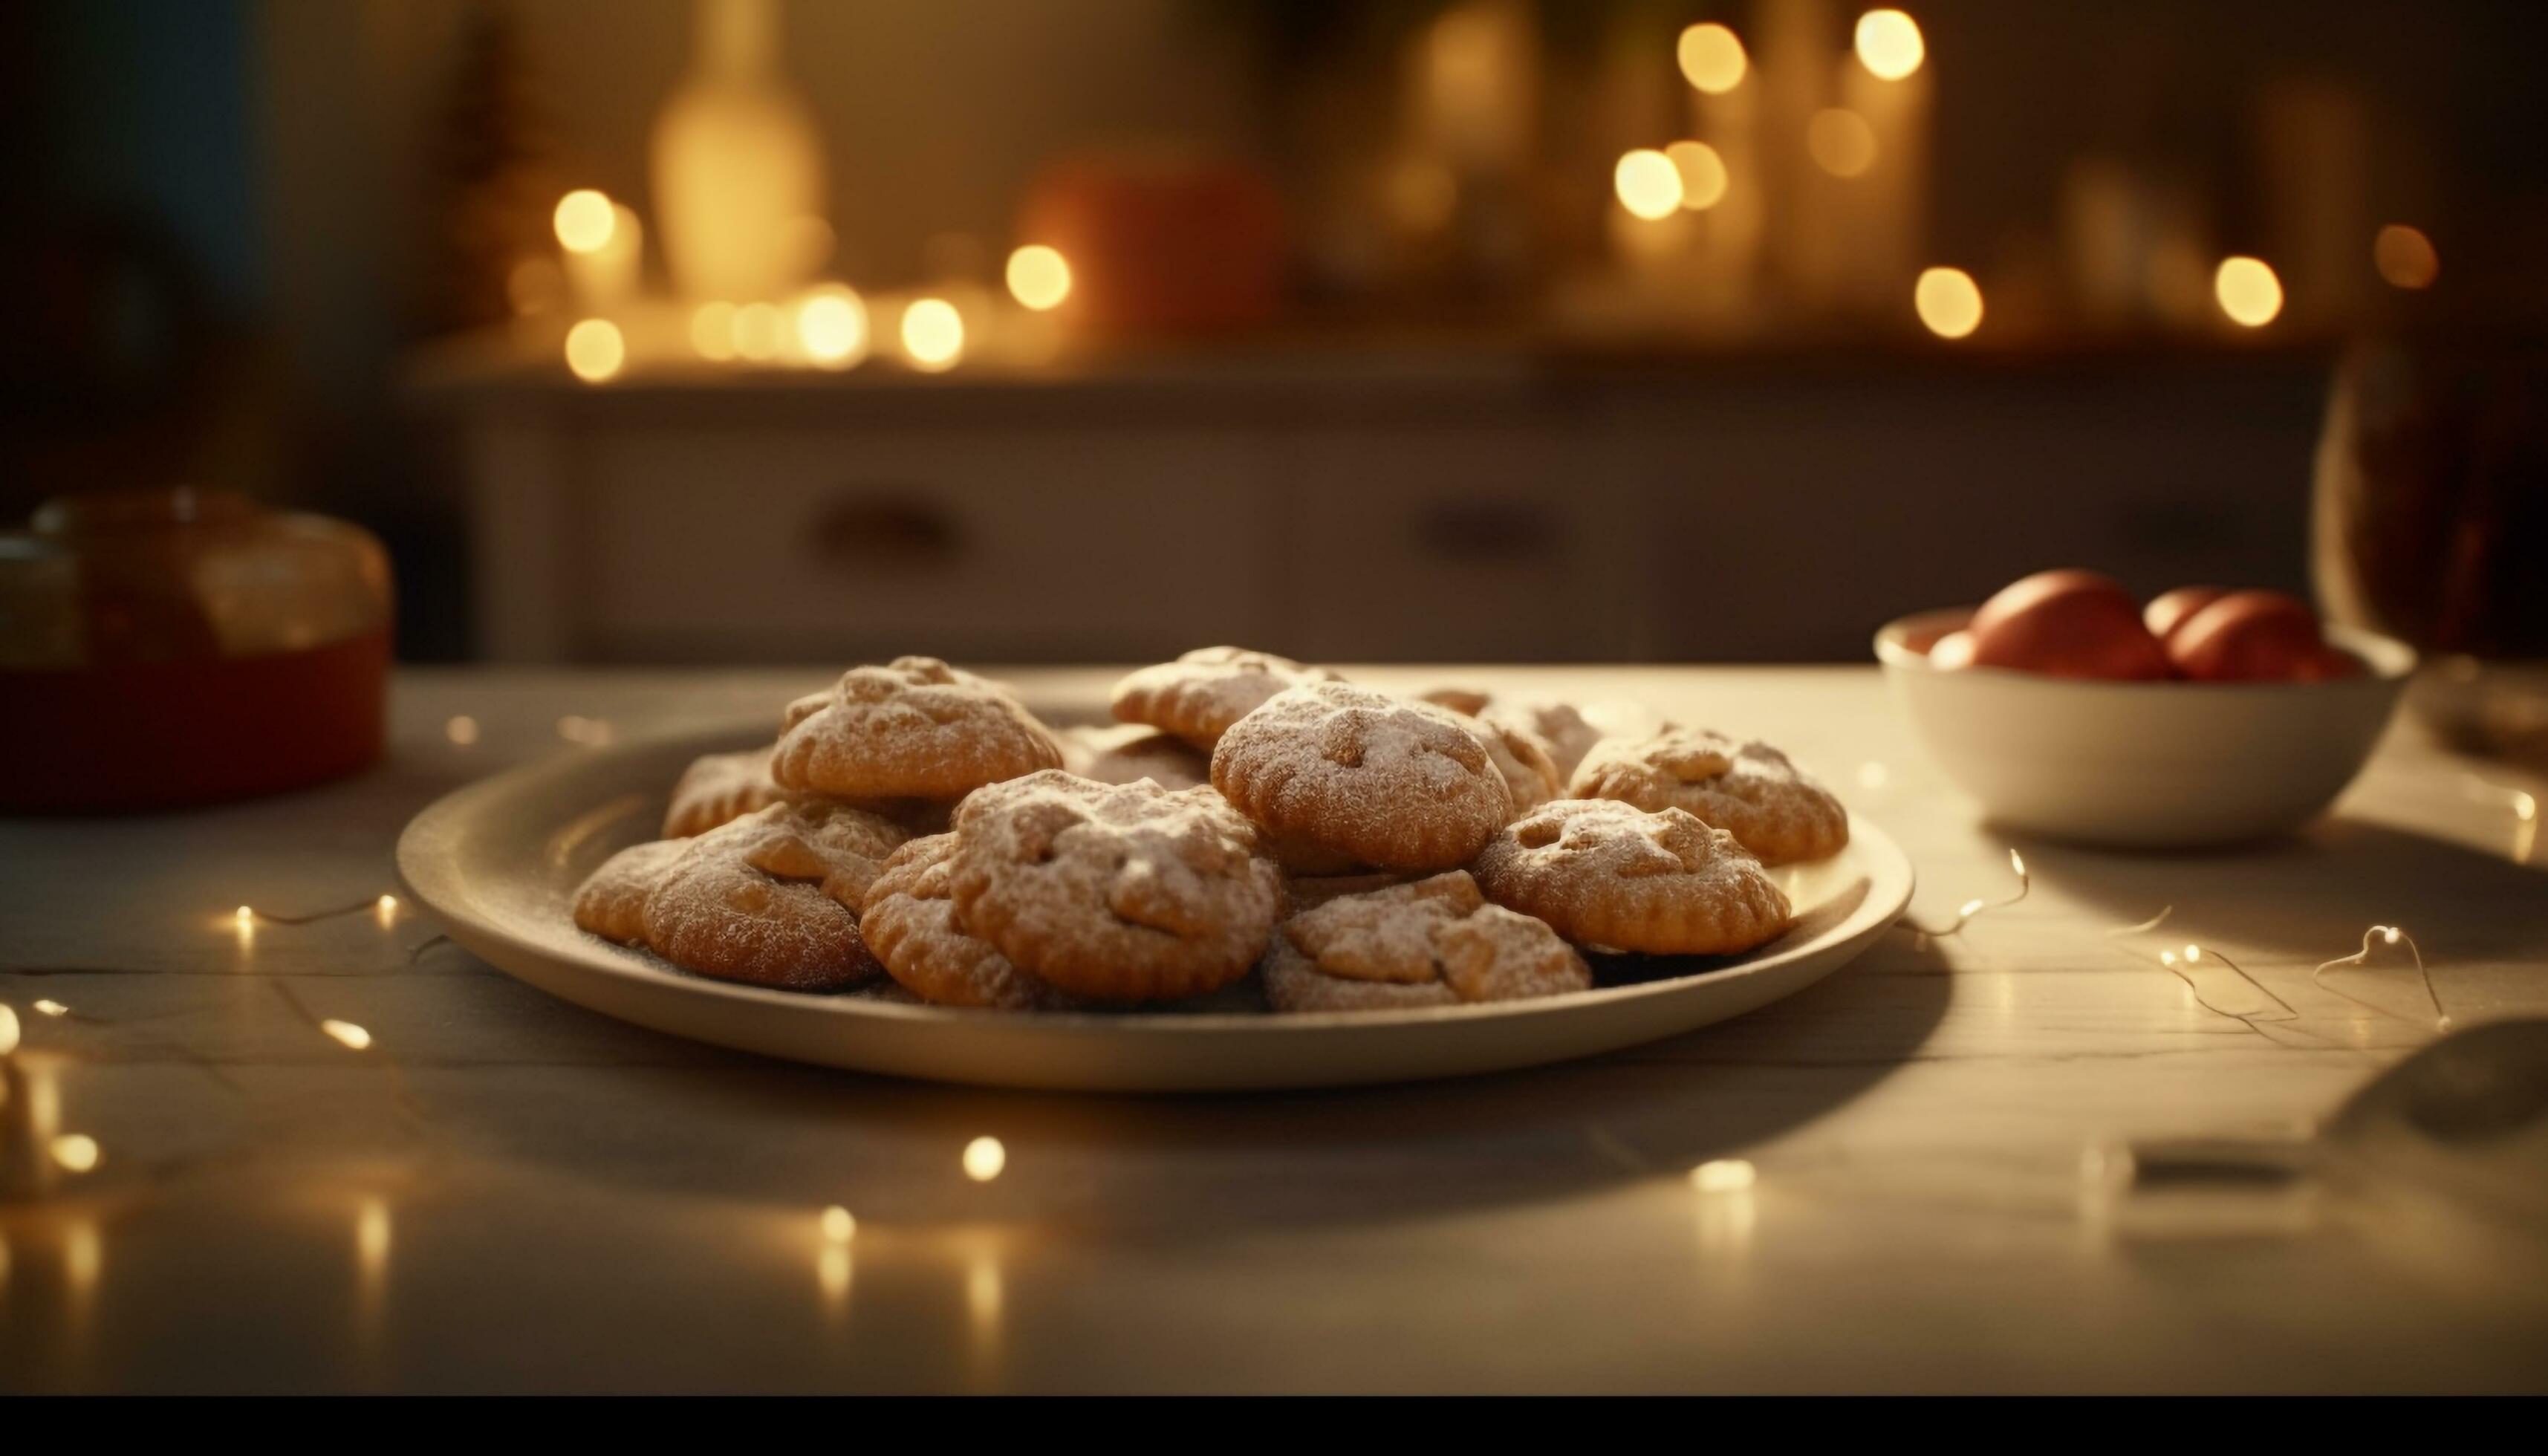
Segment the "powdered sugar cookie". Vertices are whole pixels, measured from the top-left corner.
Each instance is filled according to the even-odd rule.
[[[1491,700],[1477,715],[1487,721],[1529,734],[1545,748],[1550,759],[1561,794],[1584,758],[1604,737],[1571,704],[1551,699],[1523,698]]]
[[[1612,740],[1599,746],[1578,769],[1569,790],[1577,797],[1617,799],[1652,811],[1675,806],[1728,832],[1767,864],[1820,859],[1838,852],[1848,844],[1848,815],[1837,799],[1774,748],[1759,742],[1740,743],[1711,731],[1673,728],[1646,740]]]
[[[1412,871],[1450,868],[1468,861],[1494,830],[1511,817],[1511,793],[1468,720],[1433,704],[1402,700],[1338,682],[1288,688],[1233,725],[1215,748],[1212,781],[1233,806],[1278,840],[1307,842],[1367,865]]]
[[[782,734],[771,767],[774,779],[783,789],[859,800],[896,798],[954,800],[983,784],[1060,766],[1062,755],[1048,731],[1021,705],[991,683],[931,658],[905,657],[885,666],[854,668],[840,680],[829,702],[800,718]]]
[[[957,846],[952,883],[958,921],[1021,967],[1068,992],[1109,1001],[1164,1000],[1199,995],[1241,977],[1260,956],[1283,902],[1280,870],[1260,854],[1251,827],[1209,788],[1170,791],[1148,782],[1107,786],[1062,772],[1047,772],[984,787],[965,799],[956,815]]]
[[[782,880],[811,882],[855,913],[883,861],[909,836],[898,826],[870,812],[830,800],[808,798],[772,804],[714,832],[714,839],[740,856],[745,864]]]
[[[990,944],[970,934],[957,922],[952,897],[952,863],[957,842],[952,834],[910,841],[894,852],[870,885],[859,925],[868,947],[899,985],[931,1004],[997,1009],[1047,1009],[1076,1004],[1075,999],[1018,968]]]
[[[1514,814],[1562,795],[1563,783],[1546,747],[1536,735],[1494,719],[1472,717],[1473,730],[1506,784]]]
[[[1066,770],[1101,782],[1126,784],[1146,777],[1168,789],[1193,787],[1209,782],[1209,756],[1175,735],[1141,724],[1120,724],[1102,728],[1077,728],[1066,731],[1063,740]]]
[[[646,899],[643,916],[646,945],[676,965],[701,975],[787,991],[826,992],[845,989],[876,975],[881,968],[863,943],[854,912],[810,883],[782,881],[744,863],[734,843],[693,842],[668,868]]]
[[[682,840],[665,840],[638,844],[622,850],[602,863],[579,887],[573,903],[573,919],[581,929],[622,945],[639,946],[645,943],[643,912],[648,897],[675,861],[690,846]]]
[[[708,754],[689,764],[674,788],[662,830],[665,839],[693,837],[787,797],[771,776],[772,747],[733,753]]]
[[[1545,924],[1487,903],[1473,877],[1456,870],[1429,878],[1330,899],[1286,921],[1264,970],[1269,1001],[1281,1010],[1335,1010],[1511,999],[1590,988],[1592,977],[1583,958]]]
[[[1490,899],[1544,921],[1570,942],[1660,955],[1739,953],[1779,935],[1791,913],[1785,895],[1733,836],[1674,807],[1652,813],[1612,799],[1566,799],[1539,806],[1500,831],[1477,858],[1473,872]]]
[[[1274,655],[1225,646],[1194,649],[1172,662],[1138,670],[1121,681],[1113,690],[1112,711],[1119,720],[1145,724],[1168,731],[1210,752],[1229,726],[1271,697],[1288,688],[1310,682],[1338,681],[1334,673]]]

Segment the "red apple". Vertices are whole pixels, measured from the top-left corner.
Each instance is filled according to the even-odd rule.
[[[1969,628],[1974,640],[1973,664],[2070,678],[2148,680],[2168,677],[2167,656],[2143,622],[2137,604],[2121,586],[2099,574],[2077,570],[2055,570],[2029,576],[1995,593],[1974,615]]]
[[[2167,653],[2176,668],[2188,678],[2206,682],[2317,681],[2333,670],[2316,613],[2308,604],[2288,594],[2269,591],[2240,591],[2226,595],[2195,612],[2168,638]]]
[[[2172,590],[2152,599],[2143,610],[2143,620],[2148,630],[2164,642],[2181,626],[2204,607],[2230,593],[2230,589],[2206,586],[2188,586]]]

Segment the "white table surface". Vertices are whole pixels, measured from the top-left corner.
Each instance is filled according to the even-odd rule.
[[[2538,779],[2441,755],[2403,726],[2331,818],[2294,840],[2229,855],[2122,857],[2024,841],[2034,892],[1943,942],[1901,932],[1821,986],[1729,1025],[1569,1067],[1401,1089],[1222,1099],[1032,1096],[894,1082],[759,1060],[617,1025],[516,984],[453,948],[410,909],[239,932],[232,907],[301,915],[396,891],[389,851],[407,817],[449,787],[585,738],[765,719],[827,674],[408,671],[397,684],[393,759],[359,780],[258,803],[155,820],[0,821],[0,996],[21,1023],[0,1121],[0,1390],[2548,1390],[2548,1282],[2532,1246],[2422,1227],[2347,1201],[2278,1202],[2259,1226],[2187,1230],[2139,1221],[2088,1193],[2082,1160],[2117,1139],[2292,1136],[2434,1033],[2420,984],[2395,952],[2338,980],[2387,1012],[2314,988],[2308,972],[2382,921],[2410,929],[2459,1024],[2548,1011],[2548,882],[2500,783],[2548,797]],[[2011,890],[2008,847],[1922,760],[1872,670],[1459,670],[1357,674],[1389,685],[1526,681],[1583,699],[1620,698],[1787,745],[1914,856],[1924,920]],[[2207,1010],[2155,955],[2203,944],[2207,997],[2234,1014],[2265,1008],[2217,964],[2227,953],[2301,1014],[2286,1022]],[[1017,673],[1040,700],[1094,704],[1112,673]],[[1001,1139],[1006,1170],[986,1183],[963,1174],[961,1150],[979,1136]],[[1693,1167],[1748,1161],[1748,1189],[1701,1190]],[[846,1245],[822,1233],[830,1205],[858,1218]],[[363,1051],[321,1033],[329,1019],[369,1030]],[[2107,934],[2174,906],[2158,933]]]

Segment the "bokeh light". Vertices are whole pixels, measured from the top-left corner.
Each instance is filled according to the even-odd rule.
[[[1897,9],[1879,9],[1863,14],[1855,26],[1855,48],[1857,56],[1869,72],[1885,80],[1900,80],[1918,71],[1925,58],[1925,44],[1919,28],[1910,16]]]
[[[922,298],[910,304],[902,316],[900,333],[905,352],[913,364],[924,371],[937,372],[953,367],[960,357],[966,340],[962,317],[953,305],[940,298]]]
[[[964,1173],[972,1181],[987,1182],[997,1178],[1005,1167],[1006,1156],[1004,1146],[998,1138],[985,1136],[975,1138],[963,1149],[961,1160]]]
[[[1682,195],[1681,206],[1687,211],[1706,211],[1724,198],[1730,184],[1730,175],[1719,153],[1704,142],[1684,140],[1673,143],[1664,150],[1678,173]]]
[[[580,321],[569,330],[565,342],[565,358],[569,368],[578,378],[590,382],[601,382],[616,376],[624,366],[626,353],[624,340],[617,326],[607,319],[591,318]]]
[[[1619,201],[1633,216],[1650,221],[1663,219],[1682,206],[1683,190],[1680,173],[1669,156],[1659,150],[1641,148],[1622,155],[1614,169],[1614,187]]]
[[[2233,256],[2224,259],[2215,271],[2214,294],[2225,316],[2242,326],[2259,327],[2271,322],[2281,312],[2285,298],[2279,279],[2267,263],[2250,256]]]
[[[2428,287],[2437,279],[2439,265],[2437,252],[2426,234],[2410,225],[2389,225],[2381,228],[2374,239],[2374,262],[2383,279],[2400,289],[2420,290]]]
[[[609,198],[597,190],[580,189],[566,194],[556,206],[553,217],[555,234],[562,247],[571,252],[588,253],[598,251],[609,244],[617,228],[617,212]]]
[[[1677,49],[1679,65],[1688,83],[1701,92],[1713,95],[1727,94],[1741,84],[1748,70],[1748,59],[1741,41],[1731,30],[1721,24],[1708,23],[1690,26],[1681,33]]]
[[[1067,261],[1055,248],[1041,244],[1029,244],[1012,251],[1006,266],[1006,283],[1013,297],[1026,308],[1041,312],[1056,308],[1067,299],[1073,283]]]
[[[785,339],[785,318],[775,305],[765,302],[755,302],[740,306],[736,311],[733,322],[733,344],[736,353],[746,360],[761,362],[777,358]]]
[[[867,314],[863,300],[850,287],[834,284],[814,289],[798,302],[795,313],[795,326],[798,342],[808,359],[822,367],[850,368],[866,357],[869,334]]]
[[[737,357],[735,334],[736,305],[725,301],[710,301],[699,306],[692,314],[689,326],[689,336],[693,349],[700,357],[715,362],[729,361]]]
[[[1949,267],[1934,267],[1922,271],[1915,286],[1914,305],[1922,323],[1941,338],[1959,339],[1974,333],[1982,321],[1984,312],[1982,295],[1975,281],[1964,271]]]
[[[1873,167],[1878,155],[1876,136],[1867,121],[1857,113],[1843,109],[1828,109],[1817,112],[1807,123],[1807,147],[1815,162],[1827,173],[1844,179],[1862,176]]]

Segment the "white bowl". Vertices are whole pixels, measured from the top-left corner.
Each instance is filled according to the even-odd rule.
[[[2003,825],[2059,839],[2127,847],[2189,847],[2256,839],[2296,828],[2320,814],[2359,772],[2380,737],[2416,663],[2412,648],[2387,637],[2329,625],[2327,638],[2365,663],[2362,677],[2312,683],[2125,682],[2066,679],[1988,668],[1942,669],[1931,664],[1926,649],[1940,636],[1967,625],[1971,607],[1915,614],[1885,625],[1874,638],[1875,653],[1922,741],[1947,774]]]

